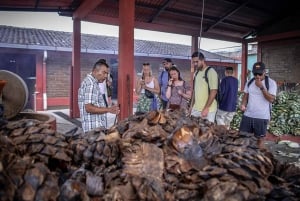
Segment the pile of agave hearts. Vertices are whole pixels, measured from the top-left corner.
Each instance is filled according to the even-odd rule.
[[[69,137],[64,136],[50,129],[48,125],[34,120],[22,120],[15,122],[9,122],[1,127],[0,136],[0,200],[36,200],[41,201],[46,200],[73,201],[82,200],[86,201],[117,200],[189,200],[213,201],[272,200],[297,200],[300,196],[300,172],[298,168],[289,164],[281,164],[266,150],[258,149],[256,140],[251,134],[228,131],[223,127],[213,125],[203,120],[184,116],[179,110],[174,112],[152,112],[142,115],[134,115],[120,122],[114,127],[105,131],[100,129],[84,134],[80,134]]]

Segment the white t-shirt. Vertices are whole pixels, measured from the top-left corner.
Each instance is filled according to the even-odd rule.
[[[98,84],[100,91],[102,95],[105,94],[107,104],[108,102],[107,89],[106,80],[101,83],[99,82]]]
[[[244,91],[244,92],[249,94],[248,99],[248,103],[244,115],[252,118],[265,119],[270,119],[270,115],[271,103],[265,99],[262,92],[259,87],[256,86],[254,80],[250,85],[248,89],[248,81],[245,86]],[[269,78],[268,77],[269,83],[269,88],[268,92],[273,95],[276,96],[277,89],[277,85],[275,81],[273,79]],[[262,81],[262,82],[265,89],[266,91],[267,89],[265,85],[265,80]]]

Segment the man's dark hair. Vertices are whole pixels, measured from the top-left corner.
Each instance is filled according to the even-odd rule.
[[[193,58],[197,57],[201,60],[204,60],[205,59],[204,55],[200,52],[197,51],[193,53],[191,57]]]
[[[226,69],[226,73],[227,71],[229,74],[233,74],[233,67],[226,67],[225,71]]]
[[[94,64],[93,69],[93,70],[97,68],[97,66],[99,66],[103,65],[107,67],[108,69],[109,67],[109,65],[107,64],[105,59],[100,59]]]

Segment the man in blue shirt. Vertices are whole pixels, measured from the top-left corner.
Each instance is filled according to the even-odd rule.
[[[236,110],[237,105],[238,93],[238,79],[233,76],[233,68],[231,67],[227,67],[225,71],[225,76],[221,81],[219,89],[219,107],[216,116],[216,121],[218,125],[225,125],[229,130],[230,124],[232,120]]]
[[[171,59],[169,58],[165,58],[163,61],[164,70],[161,72],[158,78],[160,88],[160,92],[161,104],[161,109],[165,110],[167,107],[168,100],[166,96],[166,92],[169,79],[169,74],[168,72],[170,68],[171,68],[173,64]]]

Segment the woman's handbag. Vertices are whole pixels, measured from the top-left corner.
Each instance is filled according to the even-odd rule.
[[[145,89],[145,96],[148,98],[154,98],[154,94],[149,90]]]
[[[175,111],[173,110],[177,110],[180,109],[180,105],[176,104],[169,104],[169,109]]]

